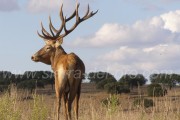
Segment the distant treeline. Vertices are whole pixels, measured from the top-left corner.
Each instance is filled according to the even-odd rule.
[[[99,89],[107,89],[109,91],[123,91],[127,91],[131,90],[135,87],[141,86],[146,84],[147,80],[142,74],[135,74],[137,75],[130,74],[126,74],[122,76],[122,77],[117,80],[112,74],[105,72],[91,72],[90,74],[89,72],[88,78],[90,81],[96,83],[96,87]],[[172,74],[160,73],[158,74],[151,74],[149,77],[150,82],[151,80],[151,84],[158,84],[169,87],[170,91],[172,87],[176,87],[175,86],[180,84],[180,74]],[[115,90],[113,90],[114,89],[115,87]],[[123,90],[121,89],[125,89]],[[130,90],[127,90],[128,89]]]
[[[37,87],[39,87],[43,88],[45,85],[49,84],[53,85],[52,86],[53,89],[54,81],[54,74],[52,72],[48,71],[27,71],[22,74],[14,74],[8,71],[0,71],[0,91],[2,91],[7,88],[8,88],[9,85],[13,84],[17,86],[17,88],[22,89],[27,89],[31,90],[31,91]]]
[[[34,89],[38,87],[42,88],[46,85],[50,84],[52,86],[52,90],[54,86],[54,75],[52,72],[48,71],[27,71],[22,74],[14,74],[8,71],[0,71],[0,91],[4,91],[3,90],[8,88],[9,85],[13,84],[17,86],[17,88],[22,89],[28,89],[32,91]],[[117,80],[113,75],[107,72],[92,72],[86,75],[87,79],[89,79],[91,83],[92,82],[96,83],[98,89],[102,89],[106,88],[110,89],[115,87],[113,86],[120,86],[119,89],[122,88],[120,89],[124,88],[133,89],[133,87],[141,86],[146,84],[147,80],[142,74],[138,74],[134,75],[132,74],[128,74],[122,75],[122,77]],[[149,80],[150,80],[152,84],[161,84],[169,87],[169,89],[179,84],[180,84],[180,74],[172,74],[160,73],[158,74],[152,74],[149,76]]]

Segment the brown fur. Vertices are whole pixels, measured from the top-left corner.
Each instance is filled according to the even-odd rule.
[[[55,29],[53,25],[52,24],[50,16],[49,19],[50,21],[49,26],[51,34],[47,32],[44,28],[42,24],[41,23],[42,31],[42,35],[38,33],[39,36],[45,40],[46,44],[46,45],[33,56],[32,55],[32,60],[38,62],[42,62],[51,66],[54,72],[55,76],[55,85],[57,101],[57,119],[59,120],[59,114],[61,102],[61,100],[62,96],[65,104],[64,106],[65,112],[65,116],[66,120],[69,118],[70,120],[71,118],[71,106],[73,101],[74,101],[74,105],[75,115],[76,119],[78,119],[78,110],[79,102],[81,87],[81,83],[85,73],[85,68],[84,64],[80,58],[75,54],[73,53],[67,54],[61,46],[61,45],[63,41],[62,39],[70,33],[82,22],[86,20],[95,15],[98,11],[94,12],[89,10],[89,5],[86,14],[81,18],[78,13],[78,9],[80,4],[76,4],[76,8],[72,15],[68,18],[64,17],[62,7],[63,9],[63,5],[61,6],[60,13],[60,18],[62,22],[62,23],[59,29]],[[74,18],[75,17],[76,17],[76,21],[74,25],[68,30],[66,27],[66,22],[67,22]],[[64,28],[65,33],[63,34],[61,33]]]
[[[75,118],[78,119],[78,111],[80,94],[81,86],[82,79],[84,78],[85,68],[84,64],[80,58],[75,54],[73,53],[67,54],[61,46],[55,47],[55,44],[57,43],[50,43],[52,44],[47,44],[35,54],[32,58],[32,60],[38,62],[42,62],[46,64],[51,64],[51,66],[54,72],[55,76],[55,88],[57,100],[57,119],[59,120],[59,116],[61,103],[61,98],[63,98],[64,104],[65,116],[66,120],[71,119],[71,109],[72,103],[74,100],[74,104]],[[61,73],[64,72],[58,67],[63,66],[63,70],[65,71],[65,74]],[[48,50],[45,49],[49,48],[48,49]],[[61,75],[63,74],[64,76]]]

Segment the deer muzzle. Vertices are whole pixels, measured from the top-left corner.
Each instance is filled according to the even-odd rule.
[[[32,61],[38,62],[39,60],[40,59],[36,56],[34,54],[31,58]]]

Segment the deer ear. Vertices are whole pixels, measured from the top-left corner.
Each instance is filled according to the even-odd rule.
[[[63,42],[63,41],[62,37],[61,39],[58,39],[55,44],[55,46],[56,48],[60,46]]]

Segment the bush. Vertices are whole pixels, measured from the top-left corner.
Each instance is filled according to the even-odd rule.
[[[109,83],[104,86],[104,87],[107,91],[108,93],[115,94],[128,93],[130,93],[130,89],[126,86],[125,86],[120,83],[116,82],[117,83]]]
[[[8,89],[8,85],[1,85],[0,88],[0,92],[3,92],[7,90]]]
[[[141,107],[145,107],[146,108],[151,107],[155,105],[152,99],[148,99],[138,98],[139,99],[135,99],[133,103],[134,106],[139,107],[140,106]]]
[[[117,93],[117,88],[116,90],[117,83],[108,83],[104,85],[104,88],[108,93],[115,94]]]
[[[112,83],[116,83],[117,81],[114,79],[103,79],[105,80],[100,80],[102,81],[98,82],[96,87],[98,88],[96,89],[104,89],[106,84]]]
[[[118,97],[119,96],[113,95],[109,95],[111,96],[107,98],[102,100],[101,102],[103,106],[104,106],[110,111],[108,112],[112,112],[111,113],[116,111],[117,108],[120,103]]]
[[[167,94],[167,90],[161,87],[161,85],[157,84],[152,84],[148,86],[147,90],[148,96],[154,97],[165,96]]]
[[[32,94],[32,92],[36,87],[36,80],[24,80],[26,81],[21,81],[23,82],[18,83],[17,88],[20,89],[26,89],[31,91]],[[43,82],[38,80],[37,83],[37,87],[42,88],[44,88],[44,83]]]
[[[118,94],[125,93],[130,93],[130,89],[128,87],[124,86],[118,86],[117,89]]]

